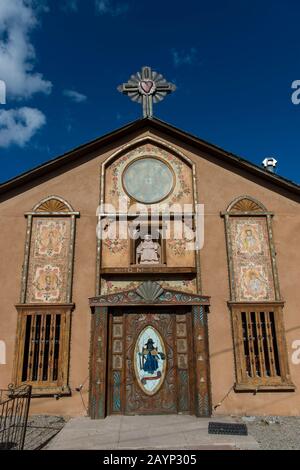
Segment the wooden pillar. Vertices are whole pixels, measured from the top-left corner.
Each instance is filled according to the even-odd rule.
[[[108,320],[108,316],[107,307],[95,307],[92,314],[91,329],[91,340],[90,363],[90,383],[89,406],[89,414],[92,419],[103,419],[106,415],[106,403],[107,399],[106,390],[107,352]]]
[[[211,403],[210,384],[209,363],[208,340],[208,334],[207,313],[204,306],[193,306],[193,310],[192,314],[193,320],[194,353],[195,367],[195,415],[199,417],[207,417],[211,416]]]

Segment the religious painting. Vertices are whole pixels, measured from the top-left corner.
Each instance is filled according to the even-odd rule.
[[[147,326],[140,334],[137,339],[134,354],[134,365],[136,377],[139,384],[144,393],[148,395],[154,395],[159,389],[163,383],[165,377],[166,365],[166,352],[164,343],[158,331],[153,326]]]
[[[255,301],[266,300],[270,301],[275,299],[275,292],[268,231],[267,227],[266,218],[253,216],[249,217],[230,217],[230,228],[233,269],[233,284],[235,291],[235,299],[238,301]]]
[[[263,254],[263,238],[262,227],[257,223],[251,223],[247,222],[245,223],[241,223],[237,225],[236,240],[237,254]]]
[[[240,298],[247,300],[264,300],[268,299],[268,281],[267,277],[266,272],[263,266],[243,267],[243,265],[240,269]]]
[[[64,246],[64,242],[66,238],[67,226],[66,228],[67,221],[63,220],[52,220],[45,219],[41,220],[38,220],[36,227],[35,250],[35,256],[43,256],[52,257],[61,254]]]
[[[68,282],[70,258],[72,256],[70,248],[71,244],[71,219],[66,217],[34,217],[32,224],[31,241],[29,257],[27,286],[26,293],[26,302],[31,303],[45,302],[49,303],[53,302],[58,303],[66,302],[68,297]]]
[[[33,288],[34,298],[38,301],[57,301],[59,298],[61,283],[61,273],[59,267],[55,266],[47,265],[46,266],[37,268],[33,282]]]

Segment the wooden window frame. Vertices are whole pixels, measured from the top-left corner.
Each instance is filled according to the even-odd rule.
[[[272,225],[273,213],[268,211],[264,205],[256,199],[248,195],[241,195],[232,201],[225,212],[220,213],[221,217],[224,217],[228,267],[230,286],[230,300],[228,304],[231,313],[235,363],[236,381],[234,385],[235,391],[245,392],[274,391],[294,391],[295,387],[290,376],[287,350],[283,316],[283,310],[284,302],[281,296],[276,259],[276,253]],[[231,219],[235,217],[263,217],[266,221],[273,278],[274,292],[274,299],[266,301],[240,301],[237,297],[234,273],[231,235],[230,228]],[[251,377],[247,376],[245,363],[244,350],[244,345],[241,314],[243,312],[256,312],[256,318],[258,319],[259,312],[274,312],[275,329],[280,375],[276,377]],[[258,338],[258,343],[262,344],[262,338]],[[263,360],[259,355],[259,361]]]
[[[32,396],[70,395],[71,391],[68,382],[69,368],[70,346],[71,318],[72,311],[74,308],[74,304],[39,304],[23,305],[17,304],[16,308],[18,312],[18,324],[17,329],[18,333],[16,341],[16,350],[13,375],[13,383],[17,386],[27,384],[33,387],[32,392]],[[29,380],[23,381],[23,373],[24,351],[26,335],[26,330],[27,316],[35,316],[39,315],[43,316],[50,315],[60,315],[60,343],[57,370],[57,380],[40,380],[40,371],[37,380]],[[43,347],[39,351],[41,363],[43,363],[44,355],[40,352],[44,353],[45,338],[41,336],[39,344]],[[54,339],[52,335],[52,350],[54,346]],[[52,367],[50,363],[48,367]]]
[[[65,199],[56,195],[49,195],[37,203],[32,210],[24,214],[27,219],[27,224],[23,268],[22,273],[20,303],[16,305],[18,314],[12,382],[17,386],[25,384],[33,385],[32,396],[70,395],[71,391],[68,384],[68,380],[70,353],[71,315],[75,306],[72,302],[72,294],[74,259],[75,233],[76,218],[80,216]],[[68,251],[68,258],[66,288],[65,296],[60,303],[46,301],[42,303],[28,301],[28,279],[30,266],[31,246],[33,231],[33,221],[37,218],[70,218],[70,241]],[[57,379],[49,380],[40,380],[42,372],[37,371],[37,380],[23,380],[23,373],[24,351],[26,336],[26,322],[29,315],[52,316],[56,314],[60,315],[59,353],[57,367]],[[32,331],[29,335],[30,340],[39,344],[38,353],[43,369],[46,360],[47,368],[50,360],[44,350],[46,343],[51,347],[51,337],[53,341],[53,333],[47,339],[45,331],[39,330],[43,333],[41,338],[38,334],[33,340]],[[42,327],[51,329],[54,324],[53,319],[46,325],[47,320],[40,319]],[[28,354],[32,351],[29,345]],[[53,342],[52,349],[56,346]],[[30,368],[30,356],[28,362]]]
[[[232,317],[233,336],[234,346],[236,377],[236,381],[234,387],[235,391],[243,392],[248,391],[254,392],[267,391],[294,391],[295,387],[291,380],[289,370],[283,318],[283,302],[251,302],[247,303],[241,302],[228,302]],[[280,375],[254,377],[250,377],[247,373],[247,367],[245,362],[244,345],[244,337],[242,325],[242,312],[249,314],[254,311],[256,315],[262,312],[273,312],[274,314],[276,341]],[[259,359],[260,364],[264,364],[264,355],[261,346],[258,351]],[[258,342],[262,342],[262,336],[258,330]],[[255,355],[252,350],[252,363]],[[272,344],[268,346],[272,349]]]

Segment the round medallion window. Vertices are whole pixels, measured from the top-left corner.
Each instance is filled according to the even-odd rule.
[[[168,165],[159,159],[151,157],[146,157],[135,160],[126,167],[123,174],[123,182],[124,188],[128,195],[139,202],[149,204],[156,203],[166,198],[170,193],[174,184],[174,176],[172,171]]]

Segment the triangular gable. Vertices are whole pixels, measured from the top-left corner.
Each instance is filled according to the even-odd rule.
[[[60,168],[77,161],[83,156],[89,153],[95,152],[101,148],[102,149],[118,140],[130,135],[131,133],[151,129],[163,132],[168,136],[178,139],[181,142],[189,145],[202,152],[210,155],[220,162],[230,164],[234,167],[245,171],[270,183],[276,187],[284,189],[295,195],[300,196],[300,186],[290,180],[269,172],[262,168],[238,156],[233,154],[175,127],[156,118],[147,118],[137,120],[127,125],[112,132],[74,149],[62,155],[16,177],[0,185],[0,195],[23,185]]]

